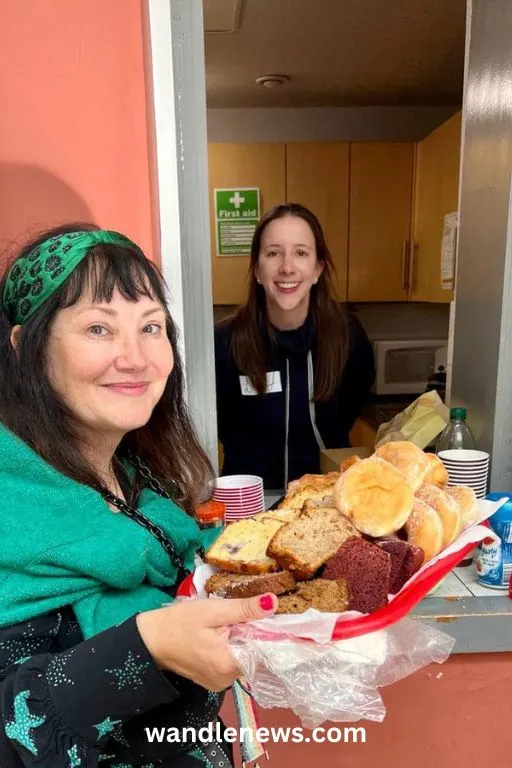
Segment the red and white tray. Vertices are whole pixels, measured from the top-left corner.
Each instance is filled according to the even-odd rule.
[[[479,513],[477,522],[462,533],[457,540],[436,557],[421,568],[404,586],[396,595],[390,597],[387,605],[370,614],[365,615],[354,612],[341,613],[336,616],[329,614],[320,614],[325,617],[332,616],[333,620],[331,639],[336,640],[348,639],[386,628],[403,618],[462,560],[486,537],[488,529],[486,521],[508,498],[503,498],[496,502],[485,500],[479,501]],[[290,617],[279,616],[258,622],[266,634],[275,634],[276,640],[287,636],[285,626],[280,620]],[[197,593],[192,573],[180,586],[177,593],[179,597],[195,597]],[[304,632],[303,639],[313,639],[317,633]],[[297,637],[296,631],[292,635]]]

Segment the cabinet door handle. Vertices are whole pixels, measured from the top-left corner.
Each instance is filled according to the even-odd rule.
[[[408,288],[408,281],[409,271],[408,267],[409,259],[409,241],[404,239],[402,250],[402,289],[407,292]]]
[[[418,245],[413,241],[411,241],[410,246],[409,268],[408,271],[408,287],[409,291],[413,291],[414,287],[415,256]]]

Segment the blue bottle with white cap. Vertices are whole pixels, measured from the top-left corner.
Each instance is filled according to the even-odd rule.
[[[508,590],[512,570],[512,492],[498,492],[488,494],[486,498],[492,501],[497,501],[505,497],[510,498],[503,506],[488,519],[490,527],[489,535],[482,541],[476,565],[478,579],[481,584],[487,587],[499,590]]]

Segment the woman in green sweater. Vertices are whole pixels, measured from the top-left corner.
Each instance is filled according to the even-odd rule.
[[[207,496],[213,472],[189,422],[183,397],[183,374],[161,274],[135,244],[119,233],[71,226],[49,232],[23,249],[3,278],[0,293],[0,759],[1,768],[95,768],[158,768],[229,767],[232,755],[224,740],[193,744],[147,738],[154,728],[202,727],[217,721],[222,695],[240,673],[226,643],[229,625],[272,614],[276,604],[272,595],[246,600],[172,602],[177,587],[212,538],[198,528],[192,513],[197,503]]]

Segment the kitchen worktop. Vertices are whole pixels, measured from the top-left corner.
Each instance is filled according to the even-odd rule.
[[[452,653],[480,653],[512,651],[512,601],[506,591],[499,591],[482,586],[477,579],[474,563],[466,567],[458,567],[448,574],[435,591],[423,599],[409,615],[414,618],[436,627],[455,638],[456,642]],[[278,491],[265,491],[265,508],[269,509],[283,494]]]
[[[413,609],[411,616],[438,628],[454,637],[456,641],[453,653],[475,653],[512,651],[512,602],[506,591],[499,591],[482,586],[477,579],[474,564],[468,567],[455,568],[446,578],[435,593],[425,598]]]

